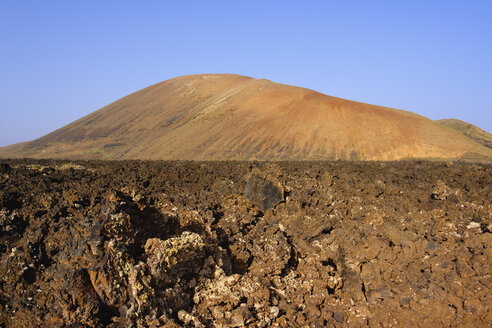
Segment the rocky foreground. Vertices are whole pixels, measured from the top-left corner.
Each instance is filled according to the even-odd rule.
[[[0,327],[223,327],[426,326],[459,326],[488,327],[492,325],[492,165],[420,162],[370,163],[338,162],[281,162],[277,163],[235,162],[84,162],[1,160],[0,168]]]

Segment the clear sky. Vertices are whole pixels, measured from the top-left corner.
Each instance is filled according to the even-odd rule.
[[[492,1],[413,1],[369,1],[157,1],[49,1],[0,0],[0,146],[37,138],[139,89],[176,76],[201,73],[235,73],[309,88],[334,96],[413,111],[432,119],[459,118],[492,132]]]

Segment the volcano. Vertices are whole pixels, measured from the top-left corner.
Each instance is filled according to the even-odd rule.
[[[0,148],[0,157],[62,158],[67,159],[135,159],[158,160],[339,160],[460,159],[491,161],[492,157],[491,149],[459,132],[415,113],[328,96],[309,89],[275,83],[268,80],[229,74],[206,74],[177,77],[151,86],[126,96],[76,121],[33,141]]]

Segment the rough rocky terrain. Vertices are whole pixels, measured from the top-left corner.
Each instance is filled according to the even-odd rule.
[[[455,326],[488,327],[492,326],[492,165],[425,162],[277,162],[129,162],[2,160],[0,166],[0,327],[326,327],[365,326],[442,327]]]

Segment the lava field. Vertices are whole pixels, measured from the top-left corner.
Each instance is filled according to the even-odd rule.
[[[0,327],[419,327],[492,327],[492,165],[415,161],[381,162],[195,162],[0,160]]]

